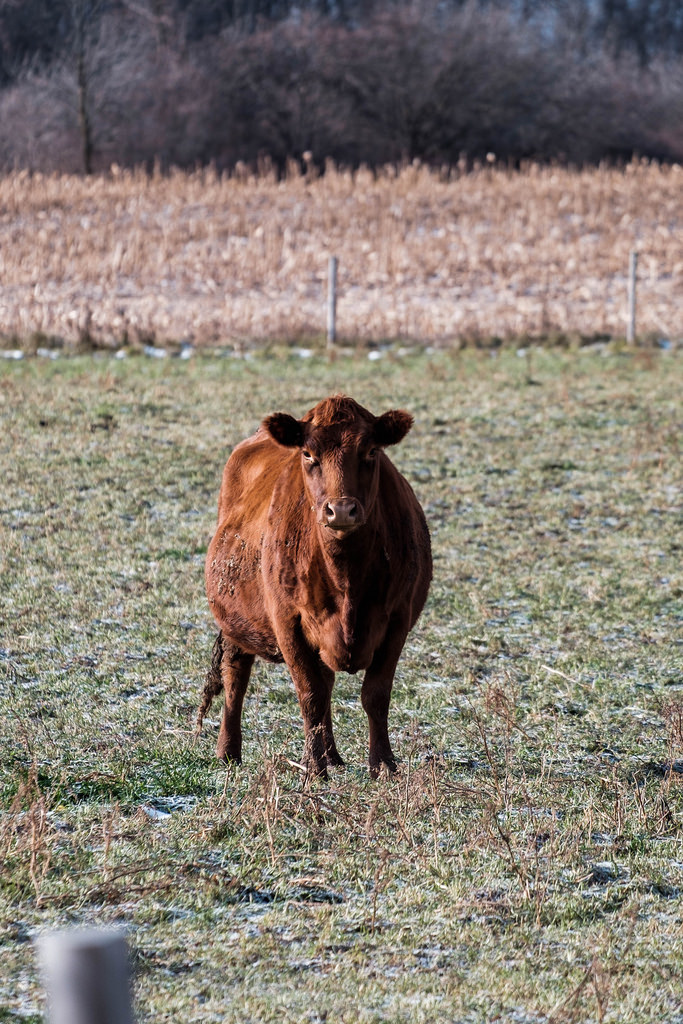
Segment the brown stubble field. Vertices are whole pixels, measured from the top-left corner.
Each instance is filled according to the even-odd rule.
[[[641,337],[679,339],[683,333],[683,169],[636,162],[624,167],[577,170],[531,166],[519,172],[489,165],[467,173],[438,173],[421,166],[353,173],[330,167],[322,177],[293,168],[284,181],[265,170],[254,176],[244,169],[223,178],[210,171],[164,175],[114,170],[104,178],[48,177],[19,173],[0,179],[0,334],[4,347],[176,345],[184,340],[199,346],[245,346],[255,342],[313,340],[324,332],[328,255],[337,255],[340,267],[338,329],[342,338],[364,341],[407,340],[444,344],[560,336],[573,340],[624,336],[626,319],[626,278],[630,249],[639,250],[638,330]]]

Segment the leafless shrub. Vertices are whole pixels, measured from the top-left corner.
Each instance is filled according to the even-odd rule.
[[[54,66],[49,71],[31,70],[15,84],[0,93],[0,165],[6,169],[19,168],[73,173],[80,170],[78,127],[72,112],[75,95],[72,82],[62,66]]]
[[[232,168],[241,160],[255,168],[266,155],[282,175],[289,161],[309,152],[320,169],[328,158],[339,164],[378,166],[417,158],[437,166],[495,156],[499,161],[556,160],[577,163],[628,158],[635,152],[672,160],[683,157],[682,119],[683,83],[680,58],[654,59],[645,67],[631,51],[614,52],[563,26],[549,35],[536,23],[515,18],[499,6],[421,4],[377,5],[357,22],[350,24],[308,13],[273,22],[237,21],[217,34],[188,36],[182,18],[162,18],[142,5],[86,5],[80,0],[70,0],[75,26],[63,48],[49,63],[31,63],[0,96],[0,166],[62,171],[106,169],[110,164],[171,167],[213,163],[219,168]]]

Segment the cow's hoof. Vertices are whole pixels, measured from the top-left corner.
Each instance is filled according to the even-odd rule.
[[[341,767],[345,767],[345,761],[341,756],[335,748],[334,750],[326,752],[326,758],[328,766]]]
[[[370,774],[373,779],[379,779],[383,774],[392,775],[398,772],[398,766],[396,760],[392,757],[375,762],[376,761],[371,761],[369,765]]]
[[[306,782],[313,779],[318,779],[322,781],[328,781],[327,761],[319,761],[312,758],[306,758],[304,762]]]
[[[232,749],[218,744],[216,751],[216,756],[218,760],[225,764],[232,764],[239,765],[242,763],[241,750]]]

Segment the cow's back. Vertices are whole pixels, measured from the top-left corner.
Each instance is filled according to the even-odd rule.
[[[208,549],[206,563],[206,579],[207,593],[213,613],[225,634],[250,652],[271,660],[281,660],[273,631],[264,614],[263,587],[261,568],[262,544],[274,487],[285,466],[293,455],[273,442],[264,431],[260,430],[235,448],[225,467],[219,498],[217,529]]]
[[[276,482],[286,463],[292,459],[292,453],[275,444],[261,428],[256,434],[237,445],[228,459],[224,470],[218,504],[218,526],[232,524],[252,534],[265,519]]]

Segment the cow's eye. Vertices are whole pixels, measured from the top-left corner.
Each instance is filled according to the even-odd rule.
[[[371,460],[375,459],[380,449],[373,447],[367,451],[366,455],[366,459]]]
[[[318,464],[318,460],[315,457],[311,452],[307,450],[303,450],[302,454],[305,460],[309,465],[313,466]]]

